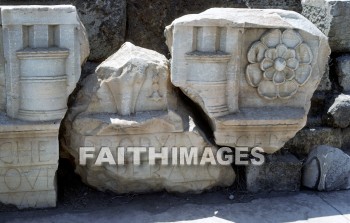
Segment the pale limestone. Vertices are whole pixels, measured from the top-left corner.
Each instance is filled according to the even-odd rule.
[[[278,150],[304,126],[306,121],[306,115],[310,107],[310,100],[324,73],[330,51],[327,41],[327,37],[318,30],[313,24],[297,13],[289,11],[279,10],[222,9],[213,8],[199,14],[187,15],[175,20],[166,30],[167,44],[172,54],[171,77],[172,83],[179,88],[192,100],[197,103],[209,118],[215,137],[215,142],[219,145],[224,145],[233,147],[242,146],[254,147],[259,146],[264,148],[265,152],[272,153]]]
[[[0,202],[15,205],[19,208],[36,208],[55,207],[57,198],[56,189],[56,171],[58,167],[59,150],[58,139],[59,124],[66,111],[68,95],[74,90],[76,83],[80,77],[81,70],[80,66],[86,59],[89,53],[89,45],[86,36],[86,32],[77,15],[75,7],[62,5],[63,6],[0,6],[0,13],[0,147]]]
[[[59,124],[51,122],[30,122],[10,119],[4,113],[0,113],[0,118],[0,202],[7,204],[15,205],[19,208],[33,208],[56,207],[56,171],[58,167],[58,140],[57,140]]]
[[[4,58],[7,62],[4,70],[6,83],[5,92],[3,101],[6,101],[6,112],[10,117],[24,120],[35,121],[39,120],[43,121],[61,119],[64,115],[67,108],[66,104],[68,96],[74,89],[76,84],[80,77],[81,71],[80,65],[85,60],[89,53],[89,48],[85,30],[78,17],[74,6],[64,5],[60,6],[5,6],[1,7],[1,16],[3,40]]]
[[[198,147],[201,158],[204,147],[210,146],[213,153],[217,153],[217,148],[207,141],[203,134],[193,122],[185,106],[178,101],[176,93],[170,83],[169,78],[169,67],[168,60],[162,55],[153,51],[141,48],[129,43],[125,43],[120,50],[103,62],[96,70],[96,74],[88,76],[82,83],[82,88],[77,94],[78,99],[72,104],[63,122],[64,132],[62,142],[63,149],[74,157],[77,172],[85,183],[102,191],[109,190],[117,193],[148,192],[165,190],[171,192],[191,192],[198,193],[216,186],[230,186],[236,177],[231,166],[223,166],[207,165],[203,166],[193,165],[177,166],[172,165],[172,154],[169,154],[169,165],[161,166],[158,161],[155,166],[149,164],[149,159],[148,155],[142,156],[141,166],[137,166],[129,157],[126,165],[112,165],[94,166],[98,151],[103,147],[109,147],[117,160],[117,146],[129,147],[152,146],[158,151],[163,147]],[[96,148],[96,156],[84,166],[79,164],[79,150],[80,146],[91,146]]]

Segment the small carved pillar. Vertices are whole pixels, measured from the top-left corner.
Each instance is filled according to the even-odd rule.
[[[66,103],[68,95],[72,92],[80,75],[80,47],[78,35],[78,31],[80,24],[74,7],[70,6],[62,6],[60,10],[55,10],[47,7],[40,10],[28,7],[15,10],[11,7],[2,7],[2,21],[4,40],[4,52],[7,63],[5,67],[7,100],[6,107],[7,113],[10,117],[33,121],[42,121],[59,119],[64,116],[66,109]]]
[[[63,118],[66,112],[68,95],[73,91],[81,73],[81,60],[84,60],[89,49],[87,40],[83,38],[85,30],[80,23],[75,7],[67,5],[59,6],[0,6],[0,117],[1,121],[0,128],[0,203],[15,205],[19,208],[39,208],[56,206],[56,171],[58,167],[59,151],[58,133],[60,124],[59,120]]]

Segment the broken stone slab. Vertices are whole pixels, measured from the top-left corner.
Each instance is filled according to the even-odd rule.
[[[168,63],[167,59],[163,56],[154,51],[144,49],[137,47],[130,43],[125,43],[123,47],[97,67],[96,74],[101,83],[96,95],[96,99],[92,99],[87,112],[95,113],[102,112],[116,113],[120,115],[130,115],[137,112],[156,111],[167,111],[167,92],[169,88],[168,83],[169,76]]]
[[[78,17],[74,6],[64,5],[60,6],[0,6],[0,13],[0,202],[15,205],[19,208],[43,208],[56,206],[56,173],[59,155],[58,136],[59,124],[66,111],[68,95],[74,90],[76,83],[79,79],[81,70],[80,66],[86,59],[89,53],[89,46],[86,36],[86,32]]]
[[[307,159],[304,164],[303,169],[302,182],[303,186],[321,191],[329,191],[345,189],[350,189],[350,157],[342,151],[340,149],[324,145],[320,145],[322,146],[318,146],[311,151]]]
[[[343,128],[347,128],[350,124],[350,95],[340,94],[335,100],[333,104],[329,109],[327,113],[330,118],[330,120],[334,127]]]
[[[310,22],[298,13],[281,10],[231,9],[213,8],[199,14],[187,15],[175,20],[166,30],[167,44],[172,55],[171,76],[172,83],[179,88],[193,101],[199,105],[209,119],[215,136],[215,141],[218,145],[234,147],[244,146],[253,147],[257,146],[262,147],[266,153],[273,153],[278,150],[306,124],[306,116],[310,107],[310,100],[324,73],[330,51],[327,41],[327,37],[323,34]]]
[[[336,58],[336,72],[340,86],[342,87],[345,92],[349,92],[350,90],[350,55],[348,54],[346,54]]]
[[[302,164],[293,154],[288,153],[286,154],[278,154],[266,155],[265,158],[266,162],[261,165],[253,165],[251,164],[246,167],[246,177],[247,191],[255,193],[259,192],[276,191],[299,191],[301,183],[301,172]]]
[[[176,98],[175,92],[169,81],[169,64],[167,59],[157,52],[138,47],[130,43],[125,43],[120,50],[103,62],[96,70],[96,74],[88,76],[81,84],[81,89],[77,92],[76,101],[72,102],[67,114],[62,124],[63,132],[61,144],[65,151],[75,158],[76,171],[85,183],[103,191],[108,190],[118,193],[128,193],[135,192],[140,193],[166,190],[170,192],[191,192],[198,193],[216,186],[228,186],[233,183],[235,175],[231,166],[202,165],[194,165],[174,166],[170,161],[174,158],[173,150],[169,151],[169,165],[162,165],[158,163],[150,166],[148,155],[142,156],[140,166],[128,156],[125,165],[108,165],[98,166],[94,165],[97,155],[84,166],[79,164],[79,148],[83,146],[96,148],[96,155],[102,147],[109,147],[116,156],[120,150],[116,147],[154,147],[159,153],[162,147],[198,147],[200,159],[203,155],[204,148],[210,146],[212,153],[217,153],[217,148],[207,141],[199,129],[195,125],[188,113]]]
[[[86,37],[85,30],[78,17],[74,6],[65,5],[61,6],[1,6],[1,16],[3,47],[3,61],[7,61],[2,82],[6,82],[5,88],[1,89],[5,92],[1,101],[6,101],[6,112],[8,116],[24,120],[35,121],[39,120],[43,121],[61,119],[65,114],[67,107],[66,105],[69,94],[73,91],[81,73],[81,63],[84,62],[89,52],[88,42]]]
[[[302,15],[304,16],[317,26],[325,35],[329,37],[329,44],[333,52],[350,52],[350,45],[349,41],[350,36],[349,23],[348,23],[350,16],[350,0],[303,0],[302,3],[303,8]]]
[[[77,166],[76,172],[81,176],[83,181],[89,185],[102,191],[108,190],[118,193],[141,193],[165,190],[169,192],[173,192],[182,193],[187,192],[198,193],[216,186],[230,186],[234,179],[233,171],[230,166],[224,167],[210,164],[202,165],[190,164],[192,165],[173,165],[172,160],[174,156],[173,150],[169,150],[167,163],[168,161],[169,165],[162,165],[160,162],[153,165],[148,164],[150,159],[147,155],[141,157],[141,165],[134,163],[133,158],[126,156],[127,162],[123,165],[116,165],[112,166],[106,165],[100,167],[94,166],[94,160],[86,166]],[[198,160],[199,164],[203,156],[204,148],[213,146],[203,140],[202,136],[195,132],[189,131],[180,133],[168,132],[144,134],[121,134],[110,136],[102,133],[98,135],[81,137],[80,133],[77,137],[80,137],[84,144],[82,145],[98,148],[95,156],[96,158],[100,148],[105,147],[111,148],[113,154],[118,154],[119,151],[115,145],[128,147],[137,146],[147,146],[151,145],[155,147],[156,151],[160,152],[162,147],[167,147],[171,148],[175,145],[181,145],[187,147],[193,144],[199,149]],[[217,154],[217,150],[214,146],[211,150],[213,154]],[[175,155],[180,158],[180,150],[178,150]],[[118,127],[123,130],[122,126]]]
[[[47,122],[32,122],[10,119],[3,112],[0,115],[0,203],[16,205],[19,208],[43,208],[56,206],[56,171],[58,167],[58,135],[59,123]]]

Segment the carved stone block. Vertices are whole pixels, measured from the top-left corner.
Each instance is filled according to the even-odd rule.
[[[29,122],[9,119],[1,112],[0,139],[0,202],[7,204],[13,204],[20,208],[35,207],[33,208],[56,207],[56,181],[55,176],[58,165],[58,140],[57,140],[59,124],[47,123]]]
[[[296,12],[275,10],[225,9],[214,8],[195,15],[187,15],[175,20],[166,30],[167,43],[172,55],[171,80],[173,84],[181,89],[189,98],[199,105],[208,117],[218,145],[233,146],[263,147],[267,153],[272,153],[278,150],[304,126],[310,105],[310,100],[323,75],[330,51],[326,37],[310,22]]]
[[[64,115],[67,108],[66,104],[68,96],[74,89],[76,83],[79,79],[81,71],[80,65],[82,60],[84,61],[87,56],[88,50],[88,43],[86,39],[82,38],[84,29],[79,20],[74,6],[5,6],[1,8],[1,17],[3,40],[3,49],[4,57],[7,62],[4,70],[5,74],[6,85],[5,90],[6,94],[1,96],[6,98],[6,112],[8,116],[24,120],[35,121],[39,120],[42,121],[61,119]]]
[[[169,81],[169,66],[168,61],[162,54],[135,46],[130,43],[125,43],[120,50],[111,56],[96,69],[96,75],[91,75],[85,79],[75,101],[63,121],[65,131],[62,142],[62,147],[75,158],[77,172],[85,183],[103,191],[108,190],[118,193],[143,192],[149,192],[165,190],[172,192],[193,192],[197,193],[215,186],[230,186],[236,177],[231,166],[210,165],[172,165],[172,160],[175,155],[172,151],[172,147],[197,147],[199,152],[197,157],[201,158],[205,147],[211,147],[211,151],[215,154],[217,150],[196,128],[189,114],[177,100],[175,92]],[[163,146],[170,148],[168,165],[162,165],[158,162],[153,165],[149,164],[150,158],[146,152],[141,158],[141,165],[137,165],[131,157],[126,157],[125,165],[112,165],[107,163],[101,166],[96,166],[95,161],[102,147],[109,147],[116,161],[120,151],[119,147],[147,147],[154,147],[158,154]],[[79,150],[82,146],[96,148],[94,158],[89,160],[85,166],[79,164]]]
[[[58,134],[59,124],[66,111],[68,95],[73,91],[81,73],[80,67],[82,62],[88,57],[89,47],[84,28],[78,17],[74,6],[62,6],[0,6],[0,13],[0,202],[15,205],[19,208],[39,208],[56,206],[56,181],[55,177],[58,166]]]

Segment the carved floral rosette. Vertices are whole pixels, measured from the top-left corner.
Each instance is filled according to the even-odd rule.
[[[246,80],[250,86],[257,88],[258,94],[264,98],[272,100],[277,98],[286,99],[290,98],[297,92],[299,87],[304,85],[309,79],[311,75],[312,67],[311,65],[313,58],[312,52],[310,48],[303,40],[301,36],[297,31],[288,29],[282,32],[280,29],[273,29],[262,36],[260,40],[252,44],[252,45],[247,54],[249,64],[246,69]]]

